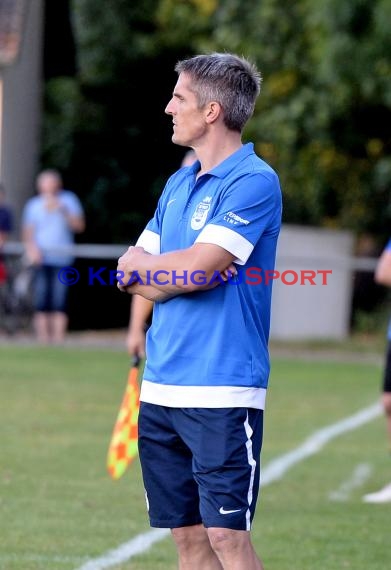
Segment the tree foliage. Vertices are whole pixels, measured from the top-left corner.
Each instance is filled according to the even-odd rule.
[[[391,162],[390,152],[391,96],[391,38],[387,24],[391,15],[391,4],[386,0],[353,0],[349,2],[304,0],[288,3],[277,0],[264,0],[258,3],[231,0],[222,4],[216,15],[216,25],[213,32],[201,46],[206,49],[230,49],[250,56],[259,64],[264,76],[264,86],[255,117],[246,132],[256,141],[259,152],[279,170],[284,192],[284,221],[349,228],[359,232],[388,233],[390,216]]]
[[[280,0],[122,0],[101,3],[91,0],[73,0],[72,11],[79,69],[73,78],[51,78],[46,85],[46,116],[42,162],[62,167],[70,184],[81,190],[90,220],[89,239],[104,241],[128,241],[136,236],[151,213],[167,176],[178,166],[183,151],[170,143],[170,125],[163,111],[176,79],[173,68],[179,58],[203,51],[233,51],[247,56],[258,64],[264,77],[263,88],[254,117],[246,129],[245,137],[255,140],[257,151],[279,171],[284,194],[284,222],[351,228],[358,232],[371,232],[382,237],[389,233],[391,173],[390,139],[391,109],[391,36],[388,29],[391,13],[390,0],[300,0],[290,3]]]

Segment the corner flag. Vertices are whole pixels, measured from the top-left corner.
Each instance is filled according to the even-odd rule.
[[[140,391],[138,379],[139,367],[140,361],[138,357],[134,357],[129,371],[127,385],[114,427],[111,440],[109,446],[107,458],[107,468],[109,473],[113,479],[119,479],[123,474],[128,466],[138,454],[138,429],[139,399]]]

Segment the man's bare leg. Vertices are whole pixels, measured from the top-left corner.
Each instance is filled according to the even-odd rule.
[[[251,542],[250,533],[246,531],[241,531],[222,528],[208,528],[208,534],[211,545],[221,563],[223,570],[263,570],[263,564],[257,556]]]
[[[34,314],[33,321],[34,331],[39,342],[44,344],[48,344],[50,340],[50,323],[49,314],[44,312],[37,312]]]
[[[62,312],[53,312],[51,321],[52,331],[52,339],[54,343],[59,344],[63,343],[65,339],[65,336],[68,324],[68,318],[66,314]]]
[[[384,392],[382,395],[382,403],[384,410],[386,418],[386,424],[387,432],[389,440],[389,447],[391,452],[391,392]]]
[[[223,568],[211,546],[207,532],[202,524],[177,528],[171,530],[178,552],[179,566],[179,570],[222,570]],[[251,570],[249,566],[248,570]]]

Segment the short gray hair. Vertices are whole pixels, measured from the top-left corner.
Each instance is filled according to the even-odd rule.
[[[200,108],[212,101],[216,101],[222,106],[224,122],[228,129],[241,132],[245,124],[252,115],[254,110],[256,99],[259,94],[262,78],[255,65],[246,59],[230,53],[213,53],[208,55],[199,55],[178,62],[175,67],[175,71],[179,74],[184,73],[190,76],[193,81],[192,91],[196,94]]]

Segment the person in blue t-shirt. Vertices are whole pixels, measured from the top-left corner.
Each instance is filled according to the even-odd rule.
[[[390,451],[391,453],[391,318],[390,320],[387,332],[387,344],[383,374],[382,391],[382,404],[386,420],[386,424]],[[377,263],[375,271],[375,282],[383,286],[391,287],[391,240],[389,240],[380,257]],[[378,491],[364,495],[363,500],[368,503],[386,503],[391,502],[391,482]]]
[[[34,283],[34,327],[39,341],[43,343],[53,342],[60,343],[64,340],[68,322],[67,311],[67,297],[68,287],[59,280],[58,275],[59,268],[71,265],[75,257],[65,249],[70,248],[74,241],[74,234],[84,231],[85,225],[83,208],[78,197],[73,192],[62,189],[62,179],[60,173],[55,170],[49,169],[41,172],[37,178],[37,185],[38,195],[28,199],[24,209],[22,219],[22,234],[28,260],[35,268]]]
[[[267,277],[274,269],[277,242],[281,223],[281,192],[277,173],[256,154],[252,143],[242,144],[242,130],[253,112],[261,81],[259,72],[248,60],[229,53],[196,56],[177,63],[178,80],[165,111],[173,119],[173,143],[193,148],[198,159],[193,165],[181,168],[169,178],[154,215],[137,241],[118,261],[119,289],[141,298],[154,301],[152,324],[147,333],[146,360],[140,398],[139,450],[151,527],[170,527],[177,547],[180,568],[211,570],[241,568],[260,570],[262,565],[251,543],[250,531],[258,495],[264,407],[270,367],[268,349],[271,296],[271,282]]]

